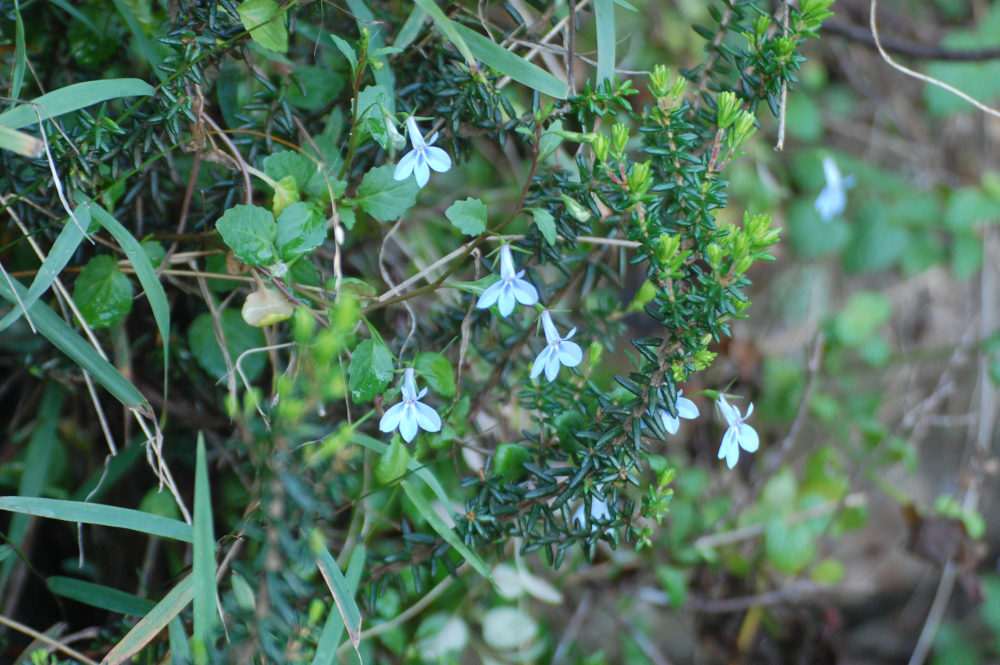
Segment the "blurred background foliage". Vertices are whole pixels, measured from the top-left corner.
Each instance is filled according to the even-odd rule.
[[[725,168],[728,192],[721,223],[767,212],[782,232],[773,262],[754,265],[745,293],[755,304],[708,347],[718,358],[683,385],[703,414],[636,458],[645,473],[636,488],[623,481],[610,505],[615,530],[564,529],[560,559],[488,530],[464,539],[489,564],[493,585],[435,528],[472,496],[523,500],[527,457],[544,446],[524,404],[551,410],[574,395],[566,383],[546,394],[502,383],[513,395],[497,413],[515,416],[483,445],[455,446],[478,432],[469,422],[485,396],[461,391],[500,354],[457,369],[441,355],[468,314],[458,297],[439,291],[449,310],[415,301],[421,382],[442,398],[445,431],[392,454],[371,425],[330,427],[323,410],[359,390],[370,401],[390,384],[382,368],[354,379],[337,360],[369,337],[373,367],[380,331],[394,354],[411,321],[399,307],[374,315],[373,333],[357,333],[361,307],[382,289],[383,245],[400,200],[416,200],[414,186],[364,204],[356,186],[391,153],[392,124],[361,112],[357,146],[348,139],[353,110],[378,102],[399,113],[435,108],[443,146],[462,166],[435,178],[394,242],[395,283],[466,241],[461,229],[441,222],[450,202],[480,196],[494,210],[515,205],[533,144],[503,119],[535,112],[531,91],[462,69],[460,55],[425,24],[403,54],[374,55],[364,84],[395,85],[396,98],[359,85],[349,56],[326,35],[341,34],[359,59],[383,46],[378,20],[404,35],[411,2],[301,3],[250,39],[244,25],[266,2],[10,2],[0,2],[3,94],[25,100],[76,82],[136,77],[158,87],[151,98],[113,97],[48,124],[51,158],[68,190],[85,192],[122,222],[162,281],[170,316],[169,351],[157,333],[156,304],[110,225],[65,256],[64,282],[112,363],[141,392],[137,412],[166,413],[163,455],[195,524],[187,541],[4,512],[0,578],[3,659],[16,662],[100,662],[167,593],[192,594],[186,579],[209,584],[220,561],[219,598],[227,636],[200,654],[198,636],[220,635],[205,604],[171,613],[137,652],[134,662],[336,662],[630,663],[703,662],[989,663],[1000,655],[1000,579],[995,572],[998,525],[984,507],[995,503],[996,384],[1000,378],[996,221],[1000,220],[999,123],[943,90],[893,71],[873,48],[866,0],[836,0],[784,103],[785,149],[777,151],[776,89],[760,96],[758,133]],[[135,415],[106,395],[90,400],[75,362],[56,352],[22,319],[0,333],[0,409],[8,415],[0,457],[0,493],[126,506],[179,522],[185,517],[145,461],[158,462]],[[222,213],[242,203],[251,176],[237,167],[234,152],[276,182],[291,174],[296,197],[309,206],[355,198],[307,260],[288,260],[290,295],[315,307],[343,264],[346,298],[325,303],[325,327],[300,312],[281,328],[248,326],[239,310],[254,281],[212,229]],[[883,1],[878,5],[882,42],[895,58],[989,103],[1000,100],[1000,5],[983,0]],[[696,80],[716,24],[736,9],[781,18],[783,2],[633,1],[614,5],[615,68],[639,93],[593,100],[602,113],[650,105],[649,74],[661,63]],[[28,285],[39,269],[25,237],[51,248],[67,219],[45,157],[34,160],[3,150],[0,261],[10,276]],[[585,369],[619,407],[629,398],[612,378],[633,368],[625,341],[655,335],[657,323],[631,304],[646,275],[612,265],[621,275],[573,303],[575,323],[604,331],[603,361]],[[583,90],[600,56],[594,11],[578,2],[438,3],[474,27],[479,9],[508,30],[524,15],[539,21],[524,37],[527,44],[576,10],[577,90]],[[730,472],[715,457],[724,426],[713,411],[712,389],[752,400],[762,450]],[[843,213],[824,221],[815,208],[827,156],[855,180]],[[552,458],[573,461],[586,417],[576,411],[555,422],[556,440],[578,444]],[[524,235],[543,263],[561,259],[522,216],[503,232]],[[269,352],[251,351],[291,340],[303,345],[294,373]],[[665,514],[618,531],[650,492]],[[350,596],[364,621],[357,653],[343,631],[352,621]],[[563,512],[604,495],[597,483],[574,493]],[[326,163],[320,182],[301,169],[303,153]],[[554,45],[535,62],[564,72],[562,53]],[[559,234],[581,234],[584,221],[562,214]],[[577,169],[567,149],[552,157],[566,173]],[[278,196],[256,182],[259,201],[278,206]],[[19,29],[29,67],[18,75]],[[732,33],[721,44],[740,49],[747,40]],[[514,343],[524,331],[515,324],[501,333]],[[544,208],[558,187],[529,201]]]

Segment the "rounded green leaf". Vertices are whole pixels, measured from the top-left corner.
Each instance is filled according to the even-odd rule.
[[[192,354],[203,369],[214,378],[222,378],[226,373],[226,364],[214,333],[211,314],[203,313],[196,318],[188,330],[188,344]],[[261,330],[250,326],[245,323],[239,310],[223,309],[220,313],[220,324],[227,344],[231,362],[235,364],[241,353],[250,349],[265,346],[265,339]],[[246,356],[241,363],[241,367],[248,381],[252,381],[263,371],[266,361],[266,354],[254,354]]]
[[[253,205],[236,205],[226,211],[216,223],[216,227],[220,233],[225,244],[229,246],[235,256],[249,266],[266,266],[272,264],[276,256],[274,245],[277,227],[273,214],[264,208]]]
[[[73,299],[90,326],[96,329],[108,327],[120,321],[130,310],[132,305],[133,289],[131,282],[121,271],[113,258],[108,255],[99,255],[92,258],[84,268],[74,284]]]
[[[359,188],[357,197],[353,202],[365,212],[380,221],[393,221],[412,207],[415,203],[419,188],[413,177],[398,182],[393,179],[394,167],[387,165],[371,169],[365,175]]]
[[[451,363],[445,356],[435,352],[424,352],[417,355],[414,365],[421,378],[426,381],[431,390],[443,397],[448,398],[453,397],[456,392],[456,379]]]
[[[470,197],[463,201],[456,201],[445,211],[445,215],[452,223],[456,227],[464,233],[471,236],[476,236],[485,231],[487,218],[487,207],[481,200]]]
[[[280,53],[288,52],[289,37],[282,10],[275,0],[245,0],[237,9],[241,22],[248,29],[253,40],[266,49]]]
[[[505,443],[499,445],[494,456],[494,466],[495,472],[509,482],[514,482],[525,473],[524,463],[531,461],[531,453],[521,445],[513,443]]]
[[[327,227],[326,220],[317,207],[311,204],[299,202],[288,205],[277,218],[276,244],[282,260],[288,261],[313,251],[323,243],[327,236]]]
[[[387,485],[394,482],[405,474],[409,460],[409,454],[405,446],[397,436],[382,455],[375,469],[375,477],[380,483]]]
[[[348,369],[349,379],[349,388],[353,401],[360,404],[370,401],[376,396],[384,392],[392,376],[393,360],[389,351],[382,343],[371,339],[367,339],[361,342],[355,350]]]

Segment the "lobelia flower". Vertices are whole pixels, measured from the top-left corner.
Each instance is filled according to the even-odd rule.
[[[532,306],[538,302],[538,294],[536,288],[529,282],[522,278],[524,270],[515,272],[510,246],[505,244],[500,247],[500,280],[487,287],[480,296],[476,304],[478,309],[488,309],[497,303],[500,316],[505,317],[512,312],[516,301],[527,306]]]
[[[414,117],[410,116],[406,121],[411,144],[412,150],[401,158],[395,169],[393,179],[399,181],[407,179],[412,173],[415,177],[419,187],[423,188],[428,182],[431,169],[441,173],[446,172],[451,168],[452,164],[451,158],[443,149],[432,146],[439,134],[435,132],[429,141],[425,141],[417,125]]]
[[[420,428],[429,432],[437,432],[441,430],[441,419],[434,409],[419,400],[429,391],[426,387],[417,394],[414,368],[405,368],[402,390],[402,401],[389,408],[382,417],[379,424],[379,428],[382,432],[389,433],[398,428],[401,435],[407,443],[411,442]]]
[[[728,424],[728,428],[723,438],[718,454],[719,459],[725,458],[728,468],[732,469],[737,463],[741,447],[748,452],[753,453],[759,448],[759,437],[754,428],[744,422],[751,414],[753,410],[753,403],[749,404],[746,414],[741,416],[738,408],[728,404],[724,396],[720,394],[717,406]]]
[[[665,409],[659,409],[659,413],[664,429],[671,435],[676,434],[679,429],[680,423],[680,418],[691,419],[696,419],[699,415],[699,410],[694,402],[681,396],[683,391],[678,389],[676,403],[677,417],[673,416]]]
[[[826,183],[815,201],[814,206],[823,221],[827,221],[842,213],[846,207],[846,190],[855,185],[855,179],[853,175],[843,177],[834,159],[827,155],[823,160],[823,170]]]
[[[561,364],[570,367],[576,367],[582,360],[582,349],[574,342],[569,341],[576,331],[575,326],[565,337],[561,337],[552,321],[549,311],[545,309],[540,316],[546,338],[547,345],[538,355],[533,363],[529,378],[535,379],[544,369],[547,380],[551,382],[556,378]]]

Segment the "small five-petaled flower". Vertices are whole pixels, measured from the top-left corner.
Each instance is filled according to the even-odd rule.
[[[823,221],[828,221],[834,217],[842,214],[846,207],[846,190],[855,185],[855,179],[853,175],[843,177],[833,157],[825,156],[822,164],[826,183],[815,201],[814,206]]]
[[[678,432],[680,424],[680,418],[693,419],[699,417],[699,411],[696,404],[689,399],[682,397],[682,390],[678,390],[677,395],[676,406],[677,416],[671,416],[669,412],[665,409],[660,409],[659,414],[664,428],[669,434],[673,435]]]
[[[414,117],[410,116],[406,121],[411,144],[413,149],[401,158],[395,169],[393,179],[399,181],[407,179],[412,173],[415,177],[419,187],[423,188],[428,182],[431,169],[440,173],[447,172],[452,166],[451,158],[443,149],[432,146],[439,135],[435,132],[429,141],[425,141],[417,125]]]
[[[738,460],[740,447],[752,454],[759,448],[759,437],[754,428],[744,422],[751,414],[753,410],[753,403],[749,404],[746,414],[741,416],[738,408],[729,404],[720,393],[717,405],[728,425],[728,429],[724,435],[718,454],[719,459],[725,459],[727,466],[731,469],[735,466]]]
[[[411,442],[420,428],[428,432],[438,432],[441,428],[441,419],[434,409],[419,400],[429,391],[426,387],[418,393],[416,389],[414,368],[406,368],[401,389],[402,395],[402,401],[392,406],[385,412],[380,421],[379,427],[382,432],[389,433],[398,428],[401,435],[407,443]]]
[[[486,288],[480,296],[476,304],[478,309],[488,309],[497,303],[500,315],[505,318],[514,310],[515,301],[527,306],[532,306],[538,302],[538,293],[535,287],[529,282],[522,278],[524,271],[515,271],[510,246],[505,244],[500,247],[500,279]]]
[[[562,364],[568,367],[576,367],[582,360],[582,351],[579,345],[569,340],[576,333],[576,328],[571,329],[566,337],[561,337],[552,321],[549,311],[545,309],[540,316],[548,345],[537,355],[529,376],[533,379],[544,371],[548,381],[554,381]]]

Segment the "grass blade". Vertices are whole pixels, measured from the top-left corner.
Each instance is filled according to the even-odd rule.
[[[115,98],[134,96],[148,96],[154,94],[154,88],[144,81],[133,78],[121,78],[83,82],[65,86],[0,114],[0,124],[12,129],[18,129],[38,123],[39,117],[43,120],[62,115]]]
[[[337,653],[345,627],[345,622],[341,613],[331,611],[325,623],[311,665],[335,665]],[[347,587],[352,600],[356,594],[366,556],[366,551],[363,545],[358,544],[352,553],[345,576]]]
[[[108,505],[35,497],[6,496],[0,498],[0,510],[74,522],[100,525],[131,530],[151,535],[192,543],[194,539],[192,527],[186,523],[151,513]]]
[[[126,2],[122,0],[113,0],[116,9],[128,27],[139,49],[145,57],[153,72],[161,82],[166,81],[166,76],[159,68],[163,58],[156,45],[145,33],[140,22]]]
[[[105,209],[92,201],[88,206],[91,214],[117,241],[134,268],[136,276],[144,290],[153,313],[164,346],[164,389],[166,393],[167,369],[169,365],[170,314],[168,302],[158,275],[146,253],[137,239]]]
[[[26,133],[22,132],[0,125],[0,148],[28,158],[35,159],[41,156],[44,152],[44,143],[39,139]]]
[[[428,524],[480,574],[492,582],[492,578],[489,569],[479,556],[468,547],[434,510],[420,491],[410,480],[403,479],[401,484],[405,493],[421,515],[427,520]]]
[[[101,665],[119,665],[127,660],[154,639],[164,627],[182,611],[192,600],[194,593],[194,580],[193,575],[189,575],[171,590],[149,613],[145,615],[105,657]]]
[[[11,99],[16,100],[19,98],[23,84],[26,67],[26,47],[24,25],[20,9],[19,0],[15,0],[14,4],[15,26],[15,39],[14,66],[11,79],[11,86],[10,95]]]
[[[320,572],[332,594],[344,626],[346,627],[350,640],[360,658],[359,648],[362,618],[354,598],[356,586],[352,589],[343,575],[329,551],[325,543],[322,535],[318,530],[314,530],[311,535],[311,545]],[[354,560],[352,555],[352,565]]]
[[[172,660],[175,665],[183,665],[192,661],[189,642],[182,622],[179,616],[175,616],[168,622],[168,636]]]
[[[23,473],[17,491],[20,496],[36,497],[40,495],[46,483],[50,465],[57,442],[56,426],[62,407],[63,392],[58,384],[50,382],[47,386],[38,411],[47,416],[38,420],[38,425],[28,441]],[[18,513],[12,516],[5,540],[19,547],[29,525],[29,515]],[[18,558],[11,557],[4,560],[0,566],[0,588],[4,588]]]
[[[124,404],[147,414],[151,413],[151,407],[135,386],[130,382],[110,363],[105,359],[50,308],[42,302],[36,302],[28,311],[39,332],[80,367],[89,373],[114,396]],[[0,297],[15,305],[19,297],[23,299],[27,291],[16,279],[12,283],[18,294],[12,290],[4,280],[0,280]]]
[[[58,576],[54,576],[47,579],[46,583],[50,591],[55,594],[94,607],[130,616],[142,617],[156,607],[154,602],[117,589],[73,578]]]
[[[478,59],[490,67],[518,82],[539,92],[558,99],[566,99],[569,89],[568,85],[550,73],[534,65],[483,36],[459,24],[454,24],[455,28]]]
[[[373,67],[371,71],[377,85],[383,86],[388,93],[388,113],[395,113],[395,81],[387,57],[383,55],[375,59],[384,65],[377,69]],[[379,24],[369,7],[369,3],[359,0],[347,0],[348,8],[357,20],[359,29],[366,26]],[[371,32],[368,50],[372,52],[384,46],[386,42],[381,30],[375,30]]]
[[[427,17],[427,12],[422,7],[415,5],[406,21],[400,29],[396,37],[393,42],[393,46],[397,48],[404,49],[415,40],[419,34],[424,22]]]
[[[614,84],[614,69],[616,58],[614,0],[594,0],[595,20],[597,35],[597,68],[596,75],[598,88],[607,81],[609,88]]]
[[[5,330],[23,315],[25,308],[30,308],[49,288],[68,263],[77,250],[84,237],[84,229],[88,227],[90,222],[90,213],[87,207],[80,205],[74,211],[74,216],[79,223],[73,223],[68,219],[37,273],[20,305],[16,307],[0,320],[0,331]]]
[[[438,28],[448,40],[452,42],[466,61],[470,68],[474,68],[476,58],[458,29],[460,26],[447,17],[434,0],[413,0],[416,4],[430,15]]]
[[[210,492],[203,433],[199,432],[197,443],[193,525],[194,532],[192,577],[195,583],[196,592],[193,599],[193,649],[196,663],[207,663],[216,621],[216,542],[213,529],[211,496]]]

